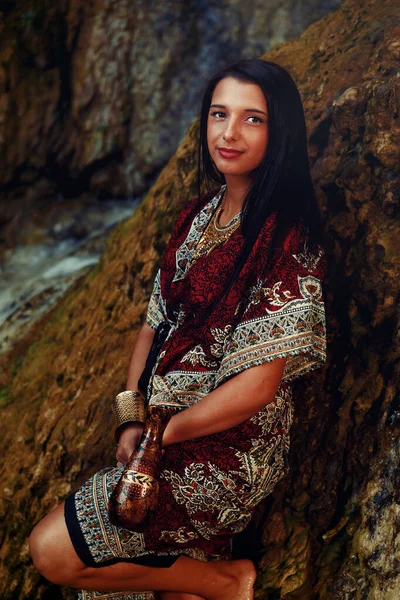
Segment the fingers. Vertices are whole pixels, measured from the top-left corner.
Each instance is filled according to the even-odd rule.
[[[136,445],[135,445],[131,443],[130,444],[126,443],[122,444],[120,442],[117,447],[116,458],[118,462],[122,464],[126,464],[128,462],[136,448]]]
[[[117,466],[119,466],[123,465],[127,463],[131,454],[130,454],[125,450],[118,447],[117,450],[116,454]]]
[[[126,458],[123,456],[117,451],[116,457],[117,461],[116,466],[118,467],[125,466],[126,462],[130,459],[128,458],[130,457]],[[165,451],[166,450],[162,449],[162,455],[164,455]]]
[[[140,440],[140,436],[136,435],[131,436],[123,438],[121,435],[117,448],[116,457],[118,461],[124,464],[127,463],[130,458],[135,450]]]
[[[132,454],[138,445],[140,441],[143,429],[143,424],[133,424],[127,426],[122,432],[119,438],[116,455],[117,462],[117,466],[125,465],[129,460]]]

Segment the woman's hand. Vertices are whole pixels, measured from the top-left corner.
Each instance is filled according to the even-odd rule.
[[[122,431],[119,438],[116,455],[117,463],[117,467],[121,466],[127,463],[134,450],[135,450],[139,442],[144,428],[143,424],[139,423],[132,423],[125,426]]]

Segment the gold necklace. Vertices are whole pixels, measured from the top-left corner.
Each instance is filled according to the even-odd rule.
[[[222,203],[221,205],[215,212],[197,244],[191,262],[192,266],[201,256],[208,254],[217,246],[226,242],[229,238],[238,228],[240,224],[240,213],[236,214],[226,226],[222,227],[218,225],[218,221],[223,209]]]

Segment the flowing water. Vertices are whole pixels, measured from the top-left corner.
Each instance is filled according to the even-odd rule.
[[[18,246],[6,252],[0,265],[0,352],[4,352],[42,315],[54,304],[77,279],[86,273],[98,262],[106,240],[113,228],[120,222],[131,216],[140,199],[136,198],[131,200],[114,200],[97,202],[68,214],[62,213],[59,219],[45,227],[42,243]]]

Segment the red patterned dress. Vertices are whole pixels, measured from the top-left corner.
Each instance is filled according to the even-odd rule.
[[[256,505],[269,494],[288,469],[289,432],[293,413],[291,386],[293,380],[325,362],[325,316],[321,285],[325,264],[322,248],[311,254],[307,247],[307,239],[300,225],[294,227],[284,236],[270,268],[264,269],[276,221],[275,212],[268,217],[238,279],[207,318],[203,319],[205,311],[222,292],[245,239],[238,228],[227,241],[192,263],[193,253],[201,236],[218,207],[225,185],[217,194],[190,201],[180,215],[171,237],[155,282],[147,313],[147,322],[155,329],[161,321],[169,321],[171,328],[153,371],[150,405],[169,405],[173,411],[183,410],[244,369],[281,357],[287,357],[286,367],[274,401],[238,426],[222,432],[167,446],[163,459],[158,512],[147,530],[142,534],[115,527],[108,521],[107,508],[108,497],[121,474],[122,468],[108,468],[98,473],[66,501],[67,524],[76,550],[86,564],[101,566],[122,560],[147,564],[168,565],[182,553],[202,561],[231,558],[233,534],[244,529],[251,519]],[[140,599],[148,596],[131,593],[100,594],[81,591],[81,598]]]

